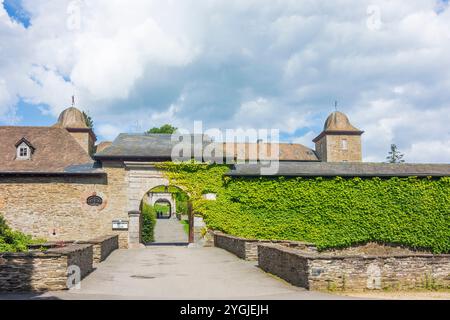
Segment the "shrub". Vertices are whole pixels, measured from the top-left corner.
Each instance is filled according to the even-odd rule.
[[[156,211],[154,207],[144,202],[142,204],[142,215],[143,219],[142,234],[142,240],[145,244],[146,243],[154,242],[154,228],[156,224]]]
[[[184,215],[188,214],[188,202],[189,198],[188,195],[184,192],[182,191],[178,191],[174,193],[174,195],[176,206],[176,212]]]
[[[240,178],[222,177],[229,169],[224,165],[210,165],[190,163],[166,163],[160,165],[173,184],[184,186],[192,198],[195,211],[202,214],[209,227],[232,235],[250,238],[267,239],[281,239],[314,242],[320,249],[344,247],[372,241],[405,245],[415,248],[431,249],[435,253],[450,252],[450,177],[444,177],[439,179],[410,177],[406,178],[289,178],[282,177]],[[201,195],[206,188],[217,194],[217,201],[202,200]]]
[[[33,244],[37,244],[46,241],[42,239],[33,240],[32,237],[21,232],[12,230],[6,223],[3,217],[0,215],[0,252],[18,252],[27,251],[27,245]]]

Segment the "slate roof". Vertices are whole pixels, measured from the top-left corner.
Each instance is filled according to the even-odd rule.
[[[100,152],[109,147],[113,144],[112,143],[111,141],[103,141],[101,142],[95,146],[96,153]]]
[[[179,142],[171,140],[172,135],[168,134],[130,134],[122,133],[116,138],[110,146],[95,154],[93,159],[102,160],[110,159],[133,160],[143,160],[166,161],[171,159],[173,147]],[[189,139],[192,141],[185,144],[191,147],[191,154],[194,154],[195,149],[201,150],[202,146],[207,144],[201,142],[194,145],[193,139]],[[198,135],[197,140],[202,141],[202,137]],[[189,141],[188,136],[182,141]]]
[[[25,174],[96,174],[104,172],[95,167],[93,160],[70,134],[66,129],[55,127],[31,127],[9,126],[0,126],[0,174],[14,174],[16,173]],[[22,139],[26,139],[35,149],[30,160],[16,160],[16,143]]]
[[[317,176],[328,177],[336,176],[347,177],[402,177],[413,176],[424,177],[428,176],[437,177],[450,176],[450,164],[396,164],[374,163],[348,163],[304,162],[280,162],[278,173],[272,176],[305,177],[313,177]],[[261,176],[261,164],[236,164],[227,175],[232,176]]]
[[[120,134],[112,144],[112,145],[96,153],[94,158],[100,160],[112,159],[133,160],[147,160],[162,161],[171,160],[171,154],[173,148],[177,142],[171,142],[171,134]],[[228,155],[235,158],[239,155],[243,155],[245,160],[251,160],[258,159],[258,148],[266,148],[266,157],[263,159],[276,159],[277,157],[270,148],[270,144],[264,143],[257,144],[239,143],[221,143],[217,142],[215,147],[223,150],[223,156]],[[298,144],[293,144],[281,143],[279,146],[280,161],[320,161],[313,150],[302,145]],[[201,150],[213,143],[208,137],[205,137],[205,141],[194,144],[194,140],[192,137],[190,145],[192,155],[194,155],[194,150]],[[202,136],[198,134],[197,138],[201,141]],[[209,161],[214,159],[205,159]]]
[[[279,161],[319,161],[315,151],[305,146],[300,144],[282,143],[276,144],[275,147],[278,145],[278,152],[275,151],[274,144],[266,143],[224,143],[223,146],[224,154],[234,155],[235,158],[244,156],[244,160],[264,160],[279,159]],[[259,156],[259,150],[263,150],[262,157]]]

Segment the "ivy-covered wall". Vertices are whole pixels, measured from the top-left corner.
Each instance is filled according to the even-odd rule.
[[[425,178],[301,178],[232,178],[223,176],[228,170],[228,166],[187,163],[180,164],[166,163],[160,165],[172,183],[183,187],[190,194],[195,210],[203,215],[208,227],[236,236],[264,239],[281,239],[313,242],[320,248],[344,247],[356,244],[372,241],[407,245],[413,247],[430,249],[437,253],[450,252],[450,177],[437,179]],[[217,192],[217,201],[202,200],[202,193]]]

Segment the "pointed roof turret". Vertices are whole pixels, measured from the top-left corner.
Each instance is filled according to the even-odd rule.
[[[78,109],[74,107],[70,107],[70,108],[65,109],[60,115],[57,122],[53,127],[57,127],[69,129],[89,129],[86,123],[83,113]]]
[[[349,120],[347,116],[343,113],[339,111],[334,111],[336,112],[331,113],[326,120],[322,133],[313,140],[313,142],[317,142],[320,139],[327,134],[336,134],[361,135],[365,132],[357,128],[352,125]]]

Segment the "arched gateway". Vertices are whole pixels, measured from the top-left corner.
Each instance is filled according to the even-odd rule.
[[[170,209],[169,215],[174,216],[176,213],[176,205],[174,197],[172,193],[168,192],[152,192],[152,191],[148,193],[148,198],[147,203],[148,203],[153,206],[154,206],[159,203],[166,203],[169,205]]]
[[[155,167],[154,163],[142,162],[134,162],[124,161],[126,173],[127,189],[127,199],[129,212],[128,243],[130,248],[143,246],[142,235],[142,225],[141,202],[144,201],[153,206],[162,201],[167,202],[170,206],[170,216],[175,218],[176,210],[176,202],[173,191],[169,190],[169,182],[164,176],[163,172]],[[192,242],[193,238],[192,234],[193,230],[192,226],[193,222],[190,222],[190,234],[186,236],[186,242]],[[190,221],[194,218],[190,216]],[[180,190],[182,188],[175,187]],[[175,186],[170,186],[171,189]]]

